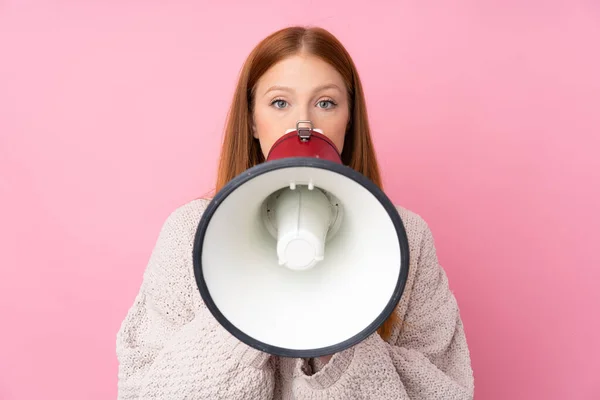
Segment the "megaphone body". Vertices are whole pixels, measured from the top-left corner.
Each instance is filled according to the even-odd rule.
[[[265,162],[250,168],[227,183],[210,202],[199,221],[193,248],[194,276],[203,301],[220,324],[239,340],[261,351],[285,357],[317,357],[333,354],[355,345],[375,332],[394,311],[402,295],[408,274],[409,252],[407,236],[401,219],[394,205],[380,188],[362,174],[343,164],[335,145],[308,121],[299,121],[296,128],[285,133],[272,147]],[[309,128],[301,127],[301,123],[309,123]]]

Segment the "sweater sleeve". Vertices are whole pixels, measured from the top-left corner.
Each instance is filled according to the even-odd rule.
[[[334,355],[318,372],[312,375],[307,373],[306,362],[297,359],[292,373],[294,379],[293,392],[298,399],[338,399],[353,398],[417,400],[422,399],[466,400],[473,398],[474,384],[468,347],[456,300],[449,288],[447,276],[438,263],[431,231],[423,222],[424,228],[422,234],[416,275],[401,333],[396,343],[389,344],[376,333],[357,345]]]
[[[118,400],[143,399],[257,399],[272,399],[274,383],[272,362],[268,355],[251,348],[240,342],[219,325],[204,305],[195,286],[191,266],[193,235],[200,216],[197,208],[188,205],[180,208],[170,215],[163,226],[144,273],[140,289],[117,334],[118,384]]]

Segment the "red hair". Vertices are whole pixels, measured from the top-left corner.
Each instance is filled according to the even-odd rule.
[[[341,75],[345,83],[349,102],[350,120],[341,157],[344,164],[363,174],[381,188],[382,184],[378,165],[371,137],[362,85],[355,66],[349,54],[340,42],[329,32],[321,28],[289,27],[273,33],[261,41],[251,52],[242,68],[227,119],[217,175],[216,191],[220,190],[232,179],[246,170],[264,161],[264,157],[257,139],[253,137],[251,128],[254,96],[256,85],[260,77],[272,66],[285,58],[301,53],[307,53],[318,57],[333,66]],[[377,331],[385,340],[390,336],[397,317],[394,312]]]

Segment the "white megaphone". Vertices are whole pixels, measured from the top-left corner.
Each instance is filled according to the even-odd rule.
[[[195,279],[202,298],[210,311],[221,325],[242,342],[261,351],[285,357],[317,357],[333,354],[355,345],[376,331],[393,312],[403,293],[409,269],[409,246],[404,226],[395,206],[377,186],[363,175],[343,164],[334,144],[308,121],[299,121],[295,130],[290,130],[273,145],[265,162],[250,168],[230,181],[213,198],[202,215],[196,233],[193,250],[193,263]]]

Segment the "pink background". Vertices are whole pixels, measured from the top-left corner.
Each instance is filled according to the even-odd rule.
[[[453,1],[446,4],[418,1],[354,3],[339,1],[318,2],[230,1],[203,6],[184,2],[98,2],[53,2],[52,8],[32,1],[0,2],[0,312],[0,399],[107,399],[116,397],[115,334],[134,297],[162,222],[172,209],[212,189],[224,118],[238,72],[247,53],[263,36],[292,23],[323,25],[339,37],[353,55],[364,81],[373,130],[388,193],[394,201],[422,215],[434,230],[440,258],[461,307],[475,370],[477,399],[600,399],[600,257],[597,252],[600,223],[600,6],[595,1]]]

